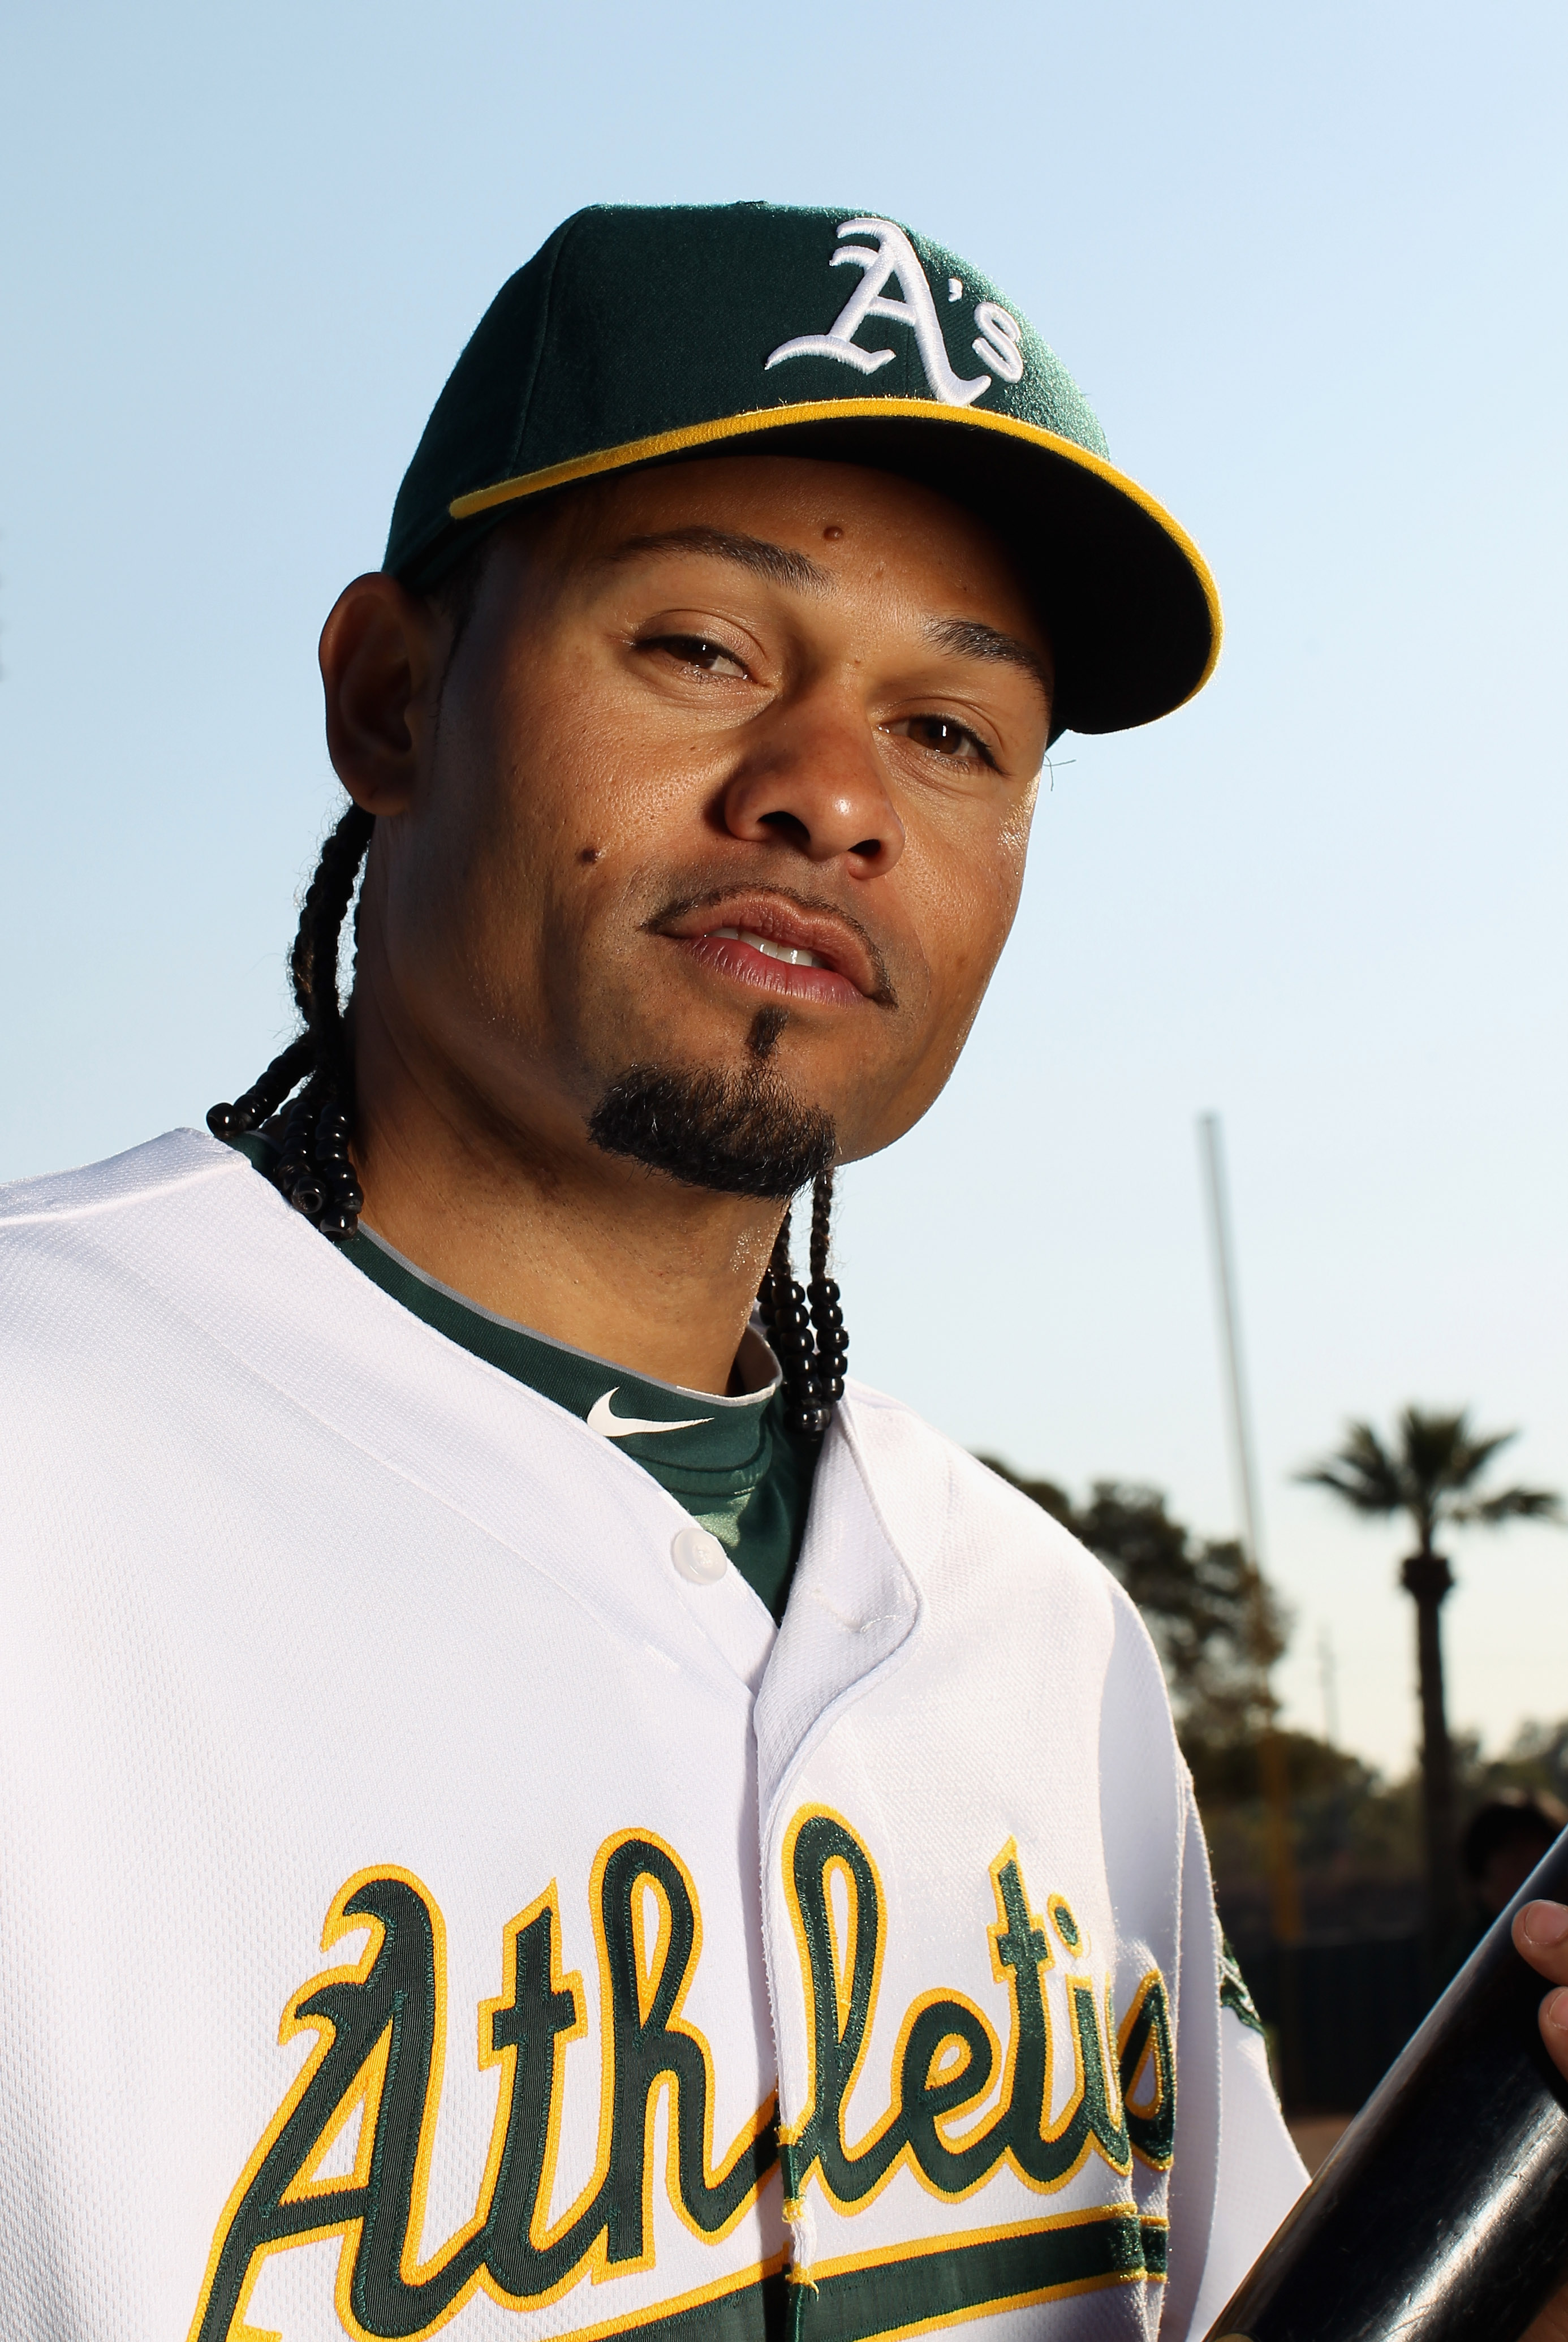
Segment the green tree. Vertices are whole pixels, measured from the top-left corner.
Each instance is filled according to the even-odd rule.
[[[1483,1495],[1477,1487],[1494,1458],[1518,1434],[1513,1431],[1481,1436],[1472,1428],[1468,1408],[1451,1413],[1427,1412],[1410,1405],[1400,1415],[1394,1440],[1387,1445],[1370,1423],[1351,1421],[1341,1448],[1297,1476],[1301,1482],[1323,1487],[1361,1515],[1378,1516],[1407,1516],[1414,1529],[1418,1549],[1402,1563],[1402,1582],[1416,1605],[1418,1681],[1422,1718],[1422,1767],[1424,1856],[1429,1929],[1439,1955],[1454,1939],[1461,1922],[1453,1751],[1447,1726],[1440,1626],[1441,1606],[1454,1582],[1449,1561],[1436,1551],[1434,1541],[1446,1525],[1498,1527],[1515,1518],[1563,1519],[1561,1498],[1555,1492],[1517,1486]]]

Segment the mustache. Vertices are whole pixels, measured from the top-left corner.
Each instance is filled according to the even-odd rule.
[[[643,923],[644,932],[659,932],[678,919],[724,903],[739,892],[769,896],[809,913],[824,915],[842,923],[856,936],[869,957],[875,978],[875,988],[868,996],[878,1006],[890,1010],[897,1008],[898,999],[884,952],[864,923],[844,906],[825,896],[814,896],[787,886],[745,880],[706,888],[700,892],[671,897]]]

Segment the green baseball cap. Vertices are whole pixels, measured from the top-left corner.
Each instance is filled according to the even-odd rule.
[[[724,206],[592,206],[569,218],[501,289],[463,352],[435,405],[396,499],[384,566],[414,590],[426,590],[476,539],[525,500],[610,472],[719,455],[785,454],[857,463],[900,474],[942,492],[983,516],[1007,543],[1052,636],[1059,677],[1055,731],[1105,732],[1140,725],[1173,710],[1203,686],[1217,660],[1222,623],[1214,582],[1192,540],[1149,494],[1111,465],[1104,433],[1076,384],[1013,304],[964,260],[893,220],[845,211],[745,203]]]

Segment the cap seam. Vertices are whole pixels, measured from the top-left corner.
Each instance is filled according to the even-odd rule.
[[[532,365],[515,415],[508,463],[515,466],[526,436],[532,399],[543,364],[544,354],[551,333],[554,287],[563,256],[593,208],[585,205],[569,219],[559,233],[551,262],[542,301],[540,327],[534,344]]]

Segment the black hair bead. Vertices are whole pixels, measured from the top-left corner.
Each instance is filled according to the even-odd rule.
[[[784,1420],[792,1433],[820,1439],[831,1423],[834,1406],[843,1396],[847,1348],[837,1283],[826,1275],[833,1184],[831,1172],[818,1179],[814,1189],[809,1290],[794,1276],[790,1255],[790,1216],[786,1213],[758,1293],[760,1313],[780,1364]]]
[[[235,1101],[216,1105],[208,1112],[207,1124],[214,1136],[226,1140],[245,1134],[268,1118],[295,1086],[311,1063],[312,1048],[308,1035],[302,1035],[272,1060],[257,1081]]]

